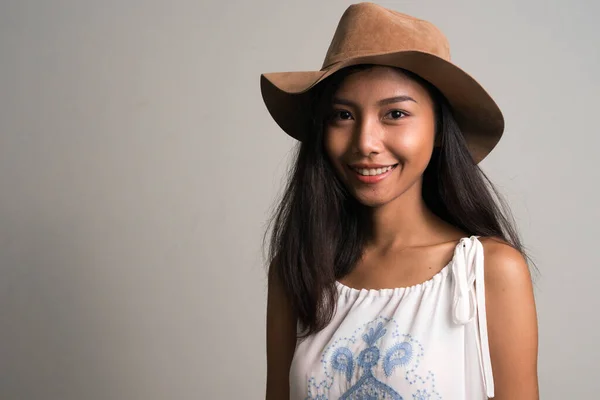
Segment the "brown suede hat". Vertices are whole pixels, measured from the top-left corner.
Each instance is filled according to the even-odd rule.
[[[373,64],[399,67],[413,72],[437,87],[450,103],[454,116],[464,135],[471,153],[476,163],[484,159],[500,140],[504,129],[504,118],[497,104],[479,83],[463,70],[451,62],[448,40],[440,30],[430,22],[391,10],[370,2],[351,4],[341,17],[320,71],[278,72],[261,74],[260,82],[262,97],[271,116],[286,133],[301,141],[309,131],[311,117],[310,112],[311,88],[344,67],[360,64]]]

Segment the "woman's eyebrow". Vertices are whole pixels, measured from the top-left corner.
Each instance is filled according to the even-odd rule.
[[[418,104],[418,102],[411,97],[407,95],[402,95],[380,100],[376,104],[380,106],[394,103],[408,101],[412,101]],[[351,106],[356,106],[356,104],[349,100],[337,97],[332,98],[332,104],[341,104]]]

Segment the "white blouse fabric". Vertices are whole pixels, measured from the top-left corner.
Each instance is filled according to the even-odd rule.
[[[333,318],[325,329],[297,343],[290,371],[290,400],[378,399],[427,400],[479,400],[495,396],[488,342],[485,302],[483,247],[477,236],[463,237],[456,246],[452,259],[442,270],[427,281],[410,287],[378,289],[354,289],[335,281],[338,292],[337,308]]]

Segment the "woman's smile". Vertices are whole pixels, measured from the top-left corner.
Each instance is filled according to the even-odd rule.
[[[399,165],[397,164],[381,168],[363,168],[347,166],[351,172],[351,175],[355,177],[359,181],[363,183],[371,184],[376,183],[381,181],[390,175],[396,168]]]

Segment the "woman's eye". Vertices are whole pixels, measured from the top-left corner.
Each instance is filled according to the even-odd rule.
[[[341,110],[334,112],[332,117],[334,118],[332,119],[348,120],[346,119],[351,118],[351,113],[347,111]]]
[[[343,110],[338,110],[333,112],[331,118],[334,120],[348,120],[352,119],[352,115],[350,112]],[[390,115],[393,120],[397,120],[407,116],[408,115],[406,112],[399,110],[393,110],[389,112],[385,115]]]
[[[405,116],[408,115],[404,112],[400,110],[392,110],[387,114],[392,116],[392,119],[401,119],[403,114]]]

